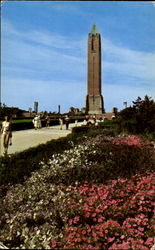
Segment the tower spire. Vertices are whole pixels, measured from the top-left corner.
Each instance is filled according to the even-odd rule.
[[[99,33],[97,29],[95,22],[92,27],[91,34],[95,35]]]

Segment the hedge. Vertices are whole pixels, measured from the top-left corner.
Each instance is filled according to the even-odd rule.
[[[12,131],[16,131],[29,129],[33,129],[34,127],[32,120],[30,121],[25,121],[19,120],[21,121],[15,120],[13,120],[12,125]],[[51,119],[50,122],[50,126],[59,125],[59,119]],[[42,119],[41,121],[42,127],[45,127],[46,125],[46,121]],[[70,123],[74,123],[76,118],[71,118],[70,121]],[[78,121],[79,122],[83,121],[84,120],[83,118],[79,118]],[[0,128],[1,126],[1,121],[0,123]]]
[[[111,129],[101,129],[94,126],[90,127],[84,126],[80,126],[82,127],[77,127],[73,128],[72,134],[70,134],[66,137],[65,137],[50,141],[45,144],[40,144],[40,145],[36,147],[30,148],[22,152],[14,154],[10,156],[4,157],[0,157],[0,185],[4,185],[8,183],[18,183],[23,181],[25,177],[30,176],[31,172],[36,170],[40,168],[40,164],[39,166],[40,161],[42,161],[47,162],[51,156],[55,153],[60,153],[67,149],[71,148],[78,142],[83,140],[83,135],[93,136],[94,135],[102,133],[102,134],[107,135],[111,135],[112,132]]]
[[[31,148],[22,152],[14,154],[10,156],[4,157],[0,157],[0,185],[3,185],[9,183],[13,184],[14,183],[19,183],[23,181],[25,177],[30,176],[31,172],[36,170],[40,168],[40,164],[39,166],[40,161],[42,161],[47,162],[51,156],[55,153],[60,153],[67,149],[69,149],[73,147],[73,145],[80,141],[80,136],[74,134],[70,134],[66,137],[55,139],[50,141],[45,144],[40,144],[39,146]]]

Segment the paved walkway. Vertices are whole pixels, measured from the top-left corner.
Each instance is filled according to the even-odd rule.
[[[12,146],[9,146],[8,153],[8,154],[12,154],[14,153],[23,151],[31,147],[35,147],[40,144],[45,143],[53,139],[57,139],[61,137],[65,137],[66,136],[72,132],[72,128],[75,127],[75,124],[69,124],[69,128],[67,131],[65,126],[64,124],[62,130],[60,130],[60,126],[54,126],[47,128],[42,128],[37,130],[33,129],[17,131],[12,132]],[[2,139],[1,142],[0,155],[3,155]],[[77,126],[81,126],[83,122],[79,122],[77,125]]]

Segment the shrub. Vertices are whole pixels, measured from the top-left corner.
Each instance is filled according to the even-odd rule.
[[[35,148],[31,148],[20,153],[13,154],[12,156],[4,157],[0,157],[0,182],[2,186],[2,184],[11,183],[16,183],[24,181],[24,177],[28,176],[32,173],[31,172],[40,168],[39,162],[42,161],[47,162],[52,155],[53,154],[57,152],[62,152],[66,149],[72,148],[75,142],[75,145],[79,139],[78,136],[70,135],[66,136],[68,137],[58,139],[56,140],[50,140],[52,141],[45,143],[47,144],[41,144]]]
[[[151,98],[146,95],[143,101],[139,96],[136,101],[133,101],[133,107],[129,107],[123,110],[118,114],[118,118],[116,120],[117,127],[119,131],[119,132],[123,130],[127,131],[130,133],[151,133],[155,131],[155,103]]]
[[[30,121],[18,121],[20,122],[16,121],[12,122],[12,130],[15,131],[30,129],[34,128],[34,126],[32,120]],[[57,125],[59,124],[59,120],[58,119],[54,119],[50,121],[50,126]],[[41,120],[42,127],[45,127],[46,126],[46,122],[45,120]]]
[[[90,125],[92,126],[84,125],[86,126],[75,127],[72,129],[72,133],[75,134],[80,134],[78,133],[85,134],[89,137],[97,137],[95,136],[102,134],[100,135],[109,136],[116,136],[118,134],[116,130],[111,126],[106,126],[102,124],[98,123],[100,124],[98,126]]]
[[[78,145],[72,149],[65,151],[66,156],[64,158],[60,155],[54,155],[54,160],[49,160],[48,165],[52,166],[53,162],[58,161],[57,169],[54,174],[50,173],[50,181],[53,183],[58,184],[62,183],[66,185],[70,185],[77,181],[83,182],[84,181],[88,181],[92,183],[108,183],[109,179],[114,179],[118,177],[129,178],[136,173],[144,173],[146,169],[151,170],[155,169],[155,159],[154,148],[146,144],[143,145],[143,142],[139,139],[135,137],[128,137],[115,139],[113,138],[106,138],[103,136],[97,136],[96,138],[86,139],[82,144]],[[138,145],[140,140],[140,146]]]
[[[145,135],[147,139],[148,137],[148,140],[153,141],[155,142],[155,132],[151,132],[153,133],[146,133]]]
[[[153,218],[153,195],[154,185],[153,180],[154,176],[152,173],[148,173],[144,176],[140,175],[133,176],[132,180],[122,179],[113,180],[110,185],[91,185],[87,182],[83,184],[77,183],[77,185],[69,188],[62,187],[62,192],[65,195],[58,201],[65,205],[61,206],[62,211],[61,212],[65,225],[59,237],[53,239],[51,246],[56,249],[134,249],[150,249],[153,244],[153,237],[154,235],[152,222]]]
[[[73,135],[74,134],[83,133],[83,134],[88,133],[88,132],[90,128],[87,126],[81,126],[79,127],[74,127],[72,130]]]
[[[86,136],[80,138],[80,144],[73,146],[72,135],[67,143],[62,138],[60,145],[54,144],[49,144],[53,152],[46,152],[48,157],[43,162],[38,160],[37,171],[31,172],[31,176],[25,180],[22,184],[9,185],[3,188],[6,195],[2,198],[1,221],[1,230],[0,241],[10,248],[17,249],[48,249],[57,247],[61,249],[66,248],[81,248],[85,249],[89,248],[114,249],[122,249],[126,247],[137,249],[142,249],[143,244],[147,250],[153,245],[153,195],[154,187],[153,181],[154,175],[152,174],[155,164],[153,157],[155,156],[153,147],[134,136],[119,138],[113,138],[100,135],[94,138],[89,138]],[[127,159],[125,155],[127,150],[131,153],[130,166],[126,167]],[[139,162],[134,158],[142,156],[141,167],[133,162]],[[79,140],[75,133],[74,137],[75,143]],[[56,146],[59,146],[60,152],[56,152]],[[60,150],[67,145],[66,150],[62,151]],[[116,150],[121,147],[122,153]],[[40,153],[46,148],[40,148]],[[130,174],[137,172],[134,177]],[[31,164],[36,162],[31,159]],[[149,173],[146,169],[150,169]]]

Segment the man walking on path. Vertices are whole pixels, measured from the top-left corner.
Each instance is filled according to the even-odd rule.
[[[65,119],[66,129],[67,131],[69,127],[69,117],[66,115]]]
[[[46,121],[46,127],[48,128],[50,125],[50,117],[47,115],[45,119]]]

